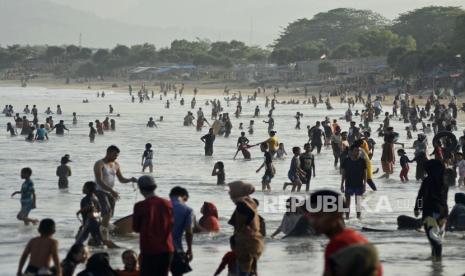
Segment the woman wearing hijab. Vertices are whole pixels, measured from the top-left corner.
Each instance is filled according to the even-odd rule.
[[[257,263],[263,251],[264,245],[263,237],[260,231],[260,221],[257,209],[257,203],[250,196],[255,190],[253,185],[240,181],[229,183],[229,192],[231,200],[235,203],[236,207],[232,216],[228,223],[234,227],[235,245],[236,257],[238,269],[238,275],[242,275],[247,276],[256,274]]]
[[[414,212],[417,217],[422,210],[422,219],[425,231],[432,248],[432,258],[437,261],[441,260],[442,254],[442,241],[445,231],[445,226],[448,214],[447,197],[448,199],[448,186],[444,182],[444,174],[445,168],[443,163],[439,160],[429,160],[424,163],[424,169],[428,176],[422,182],[416,201]]]
[[[201,232],[207,233],[212,232],[219,232],[220,228],[218,218],[218,212],[216,206],[212,203],[208,202],[204,202],[204,203],[201,209],[202,216],[196,224],[194,228],[194,232],[198,233]]]

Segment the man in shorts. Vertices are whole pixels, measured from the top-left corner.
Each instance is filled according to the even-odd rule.
[[[342,170],[341,191],[345,194],[346,204],[349,210],[346,214],[346,219],[349,219],[350,212],[351,198],[353,196],[355,196],[355,200],[357,217],[359,220],[361,217],[361,205],[362,196],[366,189],[367,178],[366,169],[366,163],[364,159],[360,157],[360,149],[356,145],[352,145],[349,150],[349,155],[341,165]]]
[[[122,174],[119,163],[116,160],[120,152],[119,148],[113,145],[112,145],[107,148],[106,155],[103,159],[97,161],[94,166],[94,173],[97,186],[97,196],[102,209],[101,211],[102,215],[102,236],[104,240],[109,241],[108,229],[111,217],[113,216],[115,205],[115,201],[119,199],[119,194],[114,189],[116,178],[122,183],[136,182],[137,178],[125,178]]]

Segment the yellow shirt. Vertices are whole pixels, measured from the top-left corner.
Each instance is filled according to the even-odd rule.
[[[277,151],[279,147],[278,137],[276,136],[272,136],[274,137],[270,137],[267,141],[270,151]]]

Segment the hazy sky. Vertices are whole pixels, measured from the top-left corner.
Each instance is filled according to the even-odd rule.
[[[210,30],[215,38],[221,38],[221,31],[236,31],[245,34],[253,34],[252,40],[260,40],[265,37],[272,37],[276,38],[280,30],[290,22],[303,17],[311,18],[316,13],[339,7],[351,7],[361,9],[370,9],[380,13],[392,20],[400,13],[417,8],[432,5],[465,6],[465,0],[346,0],[328,0],[324,1],[318,0],[48,0],[93,13],[101,17],[110,18],[129,23],[141,25],[163,27],[176,27],[186,29],[199,28]],[[261,40],[254,42],[262,44]]]

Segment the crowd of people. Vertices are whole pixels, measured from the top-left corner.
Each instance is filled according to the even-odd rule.
[[[289,182],[284,183],[283,190],[290,186],[292,192],[299,193],[304,184],[307,197],[303,202],[291,196],[288,201],[288,208],[279,227],[270,237],[276,237],[280,232],[287,236],[295,236],[323,234],[329,238],[324,257],[324,275],[382,275],[383,271],[376,247],[357,231],[345,227],[344,219],[349,219],[352,198],[354,199],[356,218],[362,219],[362,201],[368,185],[373,191],[380,191],[374,182],[375,169],[372,162],[376,147],[381,149],[382,178],[390,178],[394,172],[396,147],[401,169],[399,177],[402,182],[409,182],[409,163],[416,162],[415,179],[421,183],[413,212],[416,217],[422,215],[420,223],[415,223],[416,227],[422,226],[431,245],[433,260],[440,261],[442,254],[442,241],[445,231],[465,231],[465,193],[455,194],[456,205],[450,214],[447,203],[449,187],[455,185],[458,175],[458,185],[465,185],[465,134],[457,140],[453,133],[457,128],[457,98],[451,97],[445,106],[434,93],[425,99],[425,106],[420,108],[413,96],[406,92],[399,92],[394,98],[391,113],[381,106],[385,101],[383,96],[363,95],[355,86],[335,88],[342,103],[347,103],[348,109],[342,117],[332,119],[328,117],[307,126],[308,140],[302,142],[303,148],[293,145],[288,176]],[[11,195],[21,194],[21,209],[17,216],[25,225],[38,224],[39,236],[28,242],[19,262],[17,275],[72,275],[77,265],[85,263],[86,268],[77,275],[183,275],[193,270],[190,263],[194,256],[193,235],[201,233],[221,232],[216,205],[212,202],[204,202],[201,209],[202,216],[198,221],[188,204],[189,192],[183,187],[177,186],[171,189],[167,200],[156,193],[157,184],[152,176],[154,164],[152,144],[147,143],[141,159],[142,173],[148,168],[150,173],[137,178],[124,176],[117,160],[121,150],[115,145],[108,146],[104,157],[96,162],[93,169],[95,180],[85,182],[82,189],[83,195],[77,214],[83,221],[77,232],[75,244],[71,247],[65,259],[60,262],[58,254],[58,241],[52,237],[56,230],[54,220],[47,218],[40,220],[28,216],[37,205],[31,168],[21,169],[22,186]],[[223,162],[215,162],[211,175],[217,177],[217,185],[228,185],[230,198],[236,207],[228,223],[234,230],[230,241],[231,251],[226,253],[214,275],[219,275],[227,266],[229,275],[258,275],[260,257],[264,250],[266,233],[265,220],[258,212],[259,201],[253,197],[255,185],[241,181],[226,181],[226,169]],[[244,130],[243,123],[239,124],[240,137],[234,145],[237,149],[234,160],[240,151],[246,160],[251,159],[250,147],[259,146],[264,158],[256,173],[265,170],[261,180],[263,192],[271,191],[276,171],[274,160],[283,158],[287,153],[283,143],[279,142],[273,114],[279,104],[310,105],[326,104],[328,110],[332,108],[329,95],[324,101],[321,91],[317,100],[316,96],[303,100],[278,101],[279,88],[266,94],[266,88],[258,88],[253,95],[247,97],[247,104],[263,96],[265,100],[264,108],[270,108],[264,121],[270,138],[257,143],[251,143]],[[111,222],[119,195],[115,187],[117,179],[121,183],[136,183],[144,199],[135,204],[131,218],[132,231],[139,234],[140,247],[139,254],[127,249],[122,255],[124,269],[119,271],[111,268],[108,253],[95,253],[88,259],[89,247],[116,248],[110,236]],[[221,99],[206,101],[205,106],[211,106],[210,125],[202,108],[198,108],[196,119],[190,110],[184,119],[184,127],[194,126],[199,132],[208,124],[208,133],[200,137],[205,149],[205,156],[214,156],[214,143],[217,136],[230,137],[233,122],[228,113],[223,112]],[[43,125],[39,123],[37,106],[25,106],[23,118],[18,113],[14,116],[15,124],[8,123],[7,130],[11,135],[23,134],[28,141],[49,139],[48,132],[56,129],[56,134],[63,135],[66,128],[63,120],[54,126],[51,108],[46,108],[47,120]],[[339,169],[341,177],[340,192],[323,188],[310,192],[311,180],[316,177],[316,160],[322,151],[331,150],[334,157],[333,166]],[[402,120],[406,125],[406,137],[413,140],[412,131],[418,133],[418,138],[411,144],[415,151],[412,160],[407,155],[404,144],[397,142],[400,134],[394,130],[390,120]],[[71,175],[70,156],[64,155],[56,172],[59,189],[66,189]],[[116,130],[114,119],[107,117],[102,121],[89,122],[90,142],[105,131]],[[160,82],[160,101],[170,93],[174,93],[174,99],[184,105],[184,83],[179,90],[175,84]],[[242,114],[242,92],[231,95],[225,87],[227,107],[233,102],[237,103],[234,118],[239,119]],[[325,198],[332,198],[334,203],[347,209],[311,211],[305,206],[316,206]],[[137,94],[140,103],[154,98],[154,92],[150,95],[144,84]],[[432,144],[433,152],[429,153],[427,136],[431,131],[435,134]],[[6,105],[3,113],[8,116],[15,114],[12,105]],[[196,109],[196,97],[199,90],[195,87],[190,109]],[[376,133],[369,125],[380,119],[382,123]],[[297,111],[295,128],[300,129],[302,113]],[[372,137],[375,133],[384,140],[379,148]],[[340,127],[338,120],[345,120],[350,126],[346,131]],[[251,120],[247,129],[250,136],[254,130],[254,120]],[[254,118],[260,118],[260,108],[257,104],[253,114]],[[158,127],[151,116],[146,127]],[[135,101],[134,89],[129,85],[130,100]],[[354,112],[355,103],[361,103],[363,110]],[[73,124],[78,124],[77,114],[73,113]],[[113,105],[109,105],[109,115],[114,113]],[[56,114],[63,114],[58,104]],[[106,97],[103,91],[97,97]],[[32,112],[33,120],[26,118]]]

